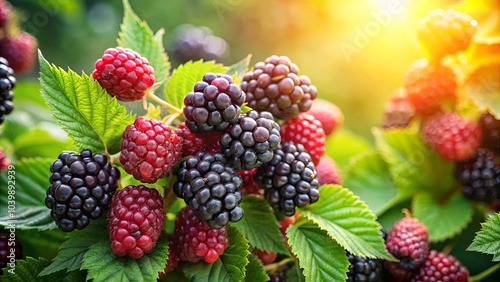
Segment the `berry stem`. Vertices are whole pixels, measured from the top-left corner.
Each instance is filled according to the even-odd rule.
[[[287,264],[294,261],[294,258],[292,257],[288,257],[278,262],[265,265],[264,267],[265,271],[270,273],[275,271],[281,268]]]
[[[500,263],[499,263],[492,266],[480,273],[469,278],[468,282],[473,282],[480,281],[484,279],[496,271],[500,268]]]
[[[146,93],[147,97],[148,97],[162,106],[173,112],[181,114],[182,112],[182,110],[169,103],[155,95],[152,91],[147,91]]]
[[[173,185],[175,181],[176,178],[171,172],[168,176],[167,182],[163,188],[164,188],[164,211],[168,212],[175,201],[176,201],[177,197],[173,191]]]

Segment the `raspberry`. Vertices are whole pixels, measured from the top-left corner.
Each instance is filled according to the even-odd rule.
[[[339,107],[332,103],[327,100],[317,98],[312,104],[310,110],[306,112],[314,117],[320,121],[323,127],[326,137],[332,134],[343,124],[344,120],[344,116],[342,112]]]
[[[174,235],[176,246],[178,249],[179,260],[182,261],[197,262],[203,259],[208,263],[214,263],[227,247],[228,243],[227,232],[225,227],[214,229],[210,228],[204,221],[199,218],[191,207],[187,206],[179,210],[175,222]]]
[[[411,278],[410,282],[437,281],[445,281],[464,282],[468,281],[469,274],[467,269],[453,256],[442,253],[435,250],[431,250],[426,258],[425,262],[417,272]]]
[[[228,165],[237,171],[242,170],[249,170],[260,166],[265,163],[269,162],[273,156],[273,150],[278,146],[281,141],[279,124],[274,121],[272,114],[265,112],[250,111],[241,116],[238,122],[230,127],[229,131],[221,135],[220,139],[220,143],[222,147],[222,152],[228,161]]]
[[[262,193],[260,188],[255,181],[253,176],[256,170],[255,168],[251,170],[243,170],[236,173],[242,178],[243,183],[240,191],[241,191],[242,195],[246,195],[250,194],[259,195],[259,197]]]
[[[242,89],[247,95],[248,106],[258,111],[270,111],[277,119],[286,119],[296,117],[301,112],[306,112],[311,108],[312,102],[317,97],[317,90],[308,77],[303,75],[299,77],[299,69],[287,56],[278,56],[274,55],[269,57],[263,62],[259,62],[255,64],[252,71],[246,73],[241,84]]]
[[[0,41],[0,56],[5,58],[9,62],[10,66],[16,74],[26,74],[32,70],[36,61],[36,54],[38,45],[36,39],[30,34],[26,32],[21,32],[20,34],[13,36],[6,37]]]
[[[216,132],[216,131],[204,134],[200,134],[191,132],[186,126],[185,122],[181,122],[178,126],[175,132],[178,136],[182,138],[182,156],[193,156],[203,151],[211,153],[220,152],[221,148],[219,143],[219,139],[222,134],[221,132]]]
[[[413,272],[417,270],[424,262],[429,251],[428,233],[426,227],[418,220],[408,216],[395,222],[387,235],[386,248],[391,254],[399,260],[399,262],[394,262],[386,261],[385,266],[393,277],[398,280],[408,281],[407,280]]]
[[[0,147],[0,171],[4,170],[8,168],[10,164],[10,159],[8,159],[4,152],[2,147]]]
[[[488,113],[483,113],[478,121],[482,134],[481,147],[487,148],[500,155],[500,120],[495,119],[495,117]]]
[[[454,71],[438,62],[434,62],[432,63],[424,59],[421,59],[414,62],[410,67],[404,78],[403,83],[410,103],[414,106],[416,114],[424,115],[428,115],[437,111],[447,102],[455,102],[457,97],[455,92],[457,85]]]
[[[311,157],[314,165],[318,165],[320,158],[324,155],[326,148],[325,149],[326,136],[320,121],[313,116],[308,114],[300,113],[297,117],[289,119],[282,124],[280,131],[282,140],[292,142],[296,144],[302,144]]]
[[[12,68],[10,68],[8,63],[6,59],[0,56],[0,124],[2,124],[4,120],[4,115],[10,114],[14,108],[13,101],[14,94],[12,90],[15,86],[16,82]]]
[[[234,84],[230,76],[223,74],[206,73],[203,77],[202,81],[198,82],[194,85],[193,92],[188,93],[184,99],[184,105],[183,112],[186,119],[185,124],[193,133],[206,133],[214,131],[224,132],[228,127],[238,121],[241,110],[240,106],[245,102],[245,94],[238,85]]]
[[[495,154],[491,151],[485,148],[479,148],[472,157],[465,161],[457,163],[455,169],[455,178],[463,185],[462,190],[464,196],[472,200],[488,203],[492,202],[500,198],[500,163],[496,159]]]
[[[108,224],[107,230],[108,230],[112,251],[119,256],[125,256],[128,254],[131,258],[136,259],[140,258],[146,253],[150,253],[160,236],[164,221],[163,199],[156,189],[152,189],[141,185],[137,186],[129,185],[121,190],[117,191],[112,200],[110,209],[107,214]]]
[[[426,16],[420,19],[419,25],[417,31],[417,37],[424,47],[434,58],[439,59],[448,54],[452,54],[467,49],[476,30],[477,22],[469,15],[450,9],[445,10],[441,9],[430,11]]]
[[[334,160],[328,156],[325,155],[320,158],[319,164],[316,167],[317,174],[317,178],[320,186],[327,184],[341,184],[340,172]]]
[[[406,95],[405,89],[401,88],[396,91],[385,105],[384,110],[384,116],[382,122],[382,127],[386,129],[397,128],[406,128],[409,124],[415,114],[415,110],[413,106]]]
[[[259,259],[264,265],[272,263],[276,260],[277,256],[277,254],[273,252],[268,252],[261,250],[257,250],[257,256]]]
[[[287,216],[291,216],[295,214],[295,206],[302,207],[308,204],[316,202],[319,198],[318,183],[316,176],[316,170],[310,156],[301,144],[296,145],[290,142],[283,142],[275,149],[273,159],[268,163],[260,167],[254,175],[255,181],[264,189],[265,197],[274,209],[282,212]]]
[[[119,170],[109,164],[106,156],[101,154],[94,154],[89,150],[83,150],[80,154],[65,152],[60,154],[50,167],[51,175],[50,180],[51,184],[47,190],[45,201],[45,205],[51,210],[51,216],[55,220],[57,225],[62,231],[69,232],[75,229],[84,229],[89,223],[90,219],[96,219],[101,217],[103,213],[107,210],[113,194],[117,188],[120,175]]]
[[[11,256],[12,252],[12,249],[14,249],[14,254],[15,260],[21,260],[23,257],[23,249],[22,244],[17,237],[13,237],[10,235],[16,234],[9,232],[11,231],[3,230],[0,233],[0,275],[4,274],[2,269],[6,267],[8,263],[13,262],[13,260],[7,256]]]
[[[153,183],[168,173],[181,157],[181,148],[182,150],[181,138],[166,125],[157,120],[138,117],[134,123],[127,126],[122,136],[120,160],[126,172],[132,175],[136,179],[142,182],[149,183]]]
[[[185,203],[192,207],[198,216],[212,228],[220,228],[228,224],[229,221],[236,222],[242,218],[243,214],[243,210],[239,205],[242,199],[240,189],[242,185],[241,177],[234,172],[233,169],[225,165],[225,160],[222,154],[218,153],[212,154],[202,152],[195,156],[189,156],[180,163],[177,175],[177,180],[174,184],[174,191],[177,196],[184,199]]]
[[[347,274],[347,282],[382,282],[387,281],[386,278],[387,275],[382,260],[377,259],[373,259],[355,256],[347,252],[347,257],[350,263]]]
[[[146,92],[152,87],[155,82],[154,70],[147,59],[131,49],[126,48],[116,47],[105,50],[102,57],[96,61],[94,70],[92,76],[107,92],[111,96],[125,102],[134,101],[142,99]]]
[[[480,145],[481,137],[481,132],[477,123],[463,119],[457,113],[447,112],[440,112],[429,117],[422,127],[423,139],[429,145],[444,159],[450,161],[459,161],[469,158]]]
[[[229,51],[229,46],[223,38],[213,35],[211,30],[207,27],[203,26],[197,27],[187,24],[183,24],[176,28],[174,32],[173,41],[170,52],[167,54],[171,55],[174,60],[182,64],[190,61],[194,61],[202,59],[206,61],[211,60],[219,61],[228,55]]]

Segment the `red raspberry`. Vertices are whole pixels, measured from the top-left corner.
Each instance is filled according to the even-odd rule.
[[[342,112],[338,106],[334,104],[327,100],[317,98],[312,104],[311,108],[307,113],[313,116],[320,121],[322,125],[325,132],[326,136],[328,136],[332,134],[342,125],[344,120],[344,116]]]
[[[181,138],[166,125],[160,121],[138,117],[134,123],[127,126],[122,136],[120,161],[127,173],[132,174],[134,178],[142,182],[149,183],[153,183],[170,171],[172,167],[181,158]]]
[[[325,149],[326,136],[320,121],[313,116],[308,114],[300,113],[296,118],[292,118],[284,122],[281,126],[280,132],[282,141],[289,141],[295,144],[302,144],[306,150],[311,156],[313,164],[318,165],[320,158],[324,155],[326,148]]]
[[[204,223],[201,219],[197,217],[192,207],[186,206],[179,211],[175,221],[174,238],[180,261],[199,262],[202,258],[208,263],[214,263],[224,251],[228,245],[226,226],[219,229],[213,229]]]
[[[253,177],[254,174],[257,169],[255,167],[254,169],[248,170],[242,170],[237,172],[238,175],[242,178],[243,184],[240,190],[243,196],[244,195],[252,194],[257,195],[262,195],[262,191],[255,181]]]
[[[36,39],[30,34],[26,32],[23,32],[15,36],[6,37],[0,41],[0,56],[5,58],[9,62],[9,66],[13,69],[16,74],[26,74],[32,70],[36,61],[37,55],[37,49],[38,45]]]
[[[448,54],[452,54],[467,49],[476,30],[477,22],[469,15],[450,9],[445,10],[441,9],[430,11],[425,17],[421,18],[417,31],[418,38],[423,45],[435,59],[439,59]]]
[[[464,160],[470,157],[476,150],[479,147],[481,139],[481,132],[477,123],[463,119],[457,113],[449,112],[440,112],[429,117],[422,127],[423,139],[428,144],[444,159],[448,161],[457,161]]]
[[[386,267],[395,279],[406,281],[411,275],[415,271],[423,264],[429,251],[429,245],[427,228],[418,220],[408,216],[395,222],[387,235],[386,248],[391,254],[399,260],[399,262],[394,262],[386,261]]]
[[[334,160],[328,156],[326,155],[325,155],[320,158],[319,164],[316,167],[317,174],[317,178],[320,185],[331,184],[341,184],[341,181],[340,172]]]
[[[6,156],[3,150],[4,149],[0,147],[0,171],[7,169],[10,164],[10,161]]]
[[[175,132],[176,134],[182,138],[182,156],[196,156],[199,152],[204,151],[209,153],[213,153],[221,151],[221,147],[219,141],[219,139],[223,132],[214,131],[209,133],[204,134],[194,133],[186,126],[185,122],[181,122]]]
[[[111,242],[111,247],[114,253],[119,256],[124,256],[128,254],[131,258],[136,259],[140,258],[146,253],[151,252],[159,237],[163,228],[164,218],[163,203],[163,199],[156,189],[152,189],[142,185],[136,186],[130,185],[116,192],[112,199],[111,205],[107,215],[108,223],[108,231]]]
[[[115,48],[108,48],[104,53],[102,57],[96,61],[94,70],[92,76],[110,95],[122,101],[128,102],[142,99],[146,92],[152,87],[155,82],[154,69],[150,65],[148,60],[133,50],[126,48],[117,47]]]
[[[416,114],[427,115],[437,111],[447,102],[452,102],[453,104],[456,100],[456,89],[457,85],[455,75],[452,69],[445,66],[438,62],[431,63],[425,59],[421,59],[414,62],[410,67],[404,78],[403,82],[409,101],[415,107]]]
[[[274,252],[268,252],[260,250],[257,250],[257,256],[259,259],[264,265],[272,263],[276,260],[277,256],[278,255]]]
[[[392,96],[389,101],[385,104],[384,111],[384,116],[382,122],[382,127],[386,129],[395,128],[406,128],[409,124],[415,113],[415,110],[413,106],[410,102],[403,87],[394,92]]]
[[[428,255],[424,264],[420,268],[413,276],[410,281],[413,282],[436,281],[443,281],[464,282],[468,281],[468,271],[455,257],[439,252],[435,250],[431,250]]]

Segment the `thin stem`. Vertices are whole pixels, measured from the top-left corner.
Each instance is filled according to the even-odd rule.
[[[272,263],[264,266],[264,268],[266,271],[267,272],[273,272],[278,269],[284,266],[289,263],[294,261],[294,258],[290,257],[287,258],[282,260],[276,263]]]
[[[182,113],[182,110],[165,101],[157,96],[151,91],[147,91],[146,95],[148,97],[162,106],[168,109],[173,112],[178,113]]]
[[[496,271],[500,268],[500,263],[497,264],[492,266],[480,273],[469,278],[468,282],[473,282],[480,281],[485,278],[487,277]]]
[[[173,186],[175,179],[175,177],[171,174],[169,174],[167,181],[167,182],[163,188],[164,188],[164,209],[165,211],[169,211],[171,207],[176,200],[177,198],[173,190]]]

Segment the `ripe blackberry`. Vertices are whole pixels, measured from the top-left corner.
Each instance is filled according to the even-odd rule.
[[[111,96],[125,102],[134,101],[142,99],[146,92],[152,87],[155,82],[154,70],[147,59],[131,49],[126,48],[116,47],[105,50],[103,56],[96,61],[94,70],[92,76]]]
[[[326,142],[326,136],[320,121],[313,116],[308,114],[300,113],[297,117],[289,119],[282,124],[280,130],[282,141],[289,141],[294,143],[303,145],[305,149],[310,155],[314,165],[318,165],[320,159],[324,154],[326,150],[325,144]]]
[[[390,99],[385,105],[384,110],[384,114],[381,126],[386,129],[397,128],[406,128],[409,124],[415,114],[415,110],[413,106],[410,102],[407,96],[405,90],[402,88],[396,91]]]
[[[9,263],[16,263],[14,262],[23,258],[23,249],[22,244],[19,239],[14,235],[16,234],[11,232],[7,230],[2,230],[0,233],[0,275],[2,275],[3,271],[2,269],[6,267]],[[14,252],[11,250],[14,249]]]
[[[290,142],[282,142],[274,151],[273,159],[268,163],[260,167],[254,175],[255,180],[264,190],[265,197],[274,209],[282,212],[287,216],[291,216],[295,214],[295,206],[302,207],[308,204],[316,202],[319,198],[318,183],[316,170],[310,156],[302,145],[298,144],[296,145]]]
[[[269,282],[285,282],[287,277],[286,273],[288,269],[286,266],[273,272],[268,274],[269,278]]]
[[[176,247],[178,250],[179,260],[182,261],[197,262],[203,259],[208,263],[214,263],[227,247],[228,243],[227,232],[225,226],[218,229],[213,229],[197,216],[194,210],[190,207],[186,206],[179,211],[175,222],[174,235]]]
[[[242,178],[242,180],[243,184],[240,190],[242,195],[254,194],[255,195],[262,195],[262,192],[260,188],[255,181],[253,176],[257,169],[253,168],[255,169],[249,170],[242,170],[236,173]]]
[[[135,120],[133,124],[128,125],[122,135],[121,152],[119,160],[124,167],[125,171],[141,182],[149,183],[153,183],[168,173],[181,157],[181,151],[182,147],[181,138],[165,124],[157,120],[140,117]]]
[[[74,153],[64,152],[60,154],[50,167],[51,175],[50,180],[51,184],[47,190],[45,201],[45,205],[51,210],[51,216],[55,220],[57,225],[62,231],[69,232],[75,229],[83,229],[88,225],[90,220],[100,218],[104,212],[108,209],[113,194],[117,188],[120,175],[119,170],[109,164],[106,156],[101,154],[94,154],[89,150],[83,150],[80,154]]]
[[[207,133],[213,131],[217,131],[222,132],[226,131],[229,126],[237,122],[241,113],[241,106],[245,101],[245,94],[238,85],[234,84],[230,76],[223,74],[206,73],[203,77],[202,81],[198,82],[194,85],[193,92],[188,93],[184,99],[184,105],[183,112],[186,119],[185,124],[193,133]]]
[[[221,132],[214,131],[209,133],[203,134],[194,133],[186,126],[185,122],[181,122],[178,126],[175,132],[178,136],[182,138],[182,145],[181,156],[193,156],[203,151],[211,153],[220,152],[221,148],[219,141],[219,139],[222,134]]]
[[[247,95],[248,106],[257,111],[270,111],[276,119],[286,119],[296,117],[301,112],[306,112],[311,108],[312,102],[317,97],[317,90],[308,77],[303,75],[299,77],[299,69],[287,56],[278,56],[274,55],[269,57],[263,62],[259,62],[255,64],[252,71],[246,73],[241,84],[242,89]]]
[[[429,251],[428,233],[426,227],[418,220],[408,216],[395,222],[387,235],[386,248],[395,258],[399,259],[399,262],[395,262],[385,261],[385,265],[391,275],[397,280],[407,281],[413,272],[419,269],[423,264]]]
[[[347,274],[347,282],[382,282],[387,281],[386,272],[382,260],[378,259],[373,259],[355,256],[348,252],[347,253],[347,257],[350,263]]]
[[[9,166],[10,165],[10,161],[5,154],[2,147],[0,147],[0,171],[6,170]]]
[[[258,112],[252,110],[241,116],[236,124],[232,125],[227,132],[222,134],[220,138],[220,143],[222,147],[222,152],[228,161],[228,165],[237,171],[242,170],[249,170],[260,166],[265,163],[269,162],[273,156],[273,150],[278,146],[281,141],[280,132],[280,127],[278,123],[274,121],[272,114],[268,112]]]
[[[495,119],[495,117],[489,113],[485,113],[481,115],[481,116],[478,122],[481,130],[482,135],[481,146],[487,148],[491,150],[500,156],[500,120]]]
[[[112,252],[119,256],[125,256],[128,254],[132,259],[137,259],[150,252],[155,245],[162,231],[164,220],[163,199],[156,189],[152,189],[141,185],[137,186],[129,185],[121,190],[117,191],[113,197],[110,209],[107,214],[108,224],[107,228],[111,242]]]
[[[500,198],[500,164],[497,160],[495,154],[491,151],[485,148],[479,148],[472,157],[465,161],[459,162],[456,164],[455,171],[455,177],[462,185],[462,191],[465,197],[475,201],[490,203]]]
[[[328,156],[324,154],[321,158],[318,165],[316,166],[317,176],[318,181],[320,186],[327,184],[341,184],[341,179],[340,172],[334,160]]]
[[[176,61],[181,64],[190,61],[194,61],[204,59],[205,61],[212,60],[220,61],[228,55],[229,51],[229,46],[223,38],[213,35],[211,30],[209,28],[202,26],[198,27],[187,24],[183,24],[175,29],[169,54]]]
[[[36,39],[30,34],[26,32],[22,32],[14,36],[10,36],[3,38],[0,42],[0,56],[5,58],[9,62],[10,66],[16,74],[25,74],[31,71],[35,64],[37,57],[37,47],[38,47]]]
[[[477,22],[469,15],[450,9],[445,10],[441,9],[430,11],[426,16],[420,19],[419,25],[417,31],[417,37],[424,47],[435,59],[439,59],[448,54],[452,54],[467,49],[476,30]]]
[[[455,75],[453,70],[443,65],[439,62],[430,62],[425,59],[421,59],[412,63],[404,78],[403,84],[406,91],[409,102],[413,105],[416,114],[425,115],[431,114],[439,110],[447,102],[455,103],[457,98],[456,93],[456,89],[457,85]]]
[[[411,277],[410,282],[439,281],[443,281],[464,282],[468,281],[469,274],[467,269],[453,256],[442,253],[435,250],[431,250],[426,258],[425,262],[415,274]]]
[[[13,101],[14,94],[12,90],[15,86],[16,82],[14,75],[13,69],[9,67],[8,61],[4,58],[0,56],[0,124],[2,124],[4,120],[4,115],[10,114],[14,108]]]
[[[313,101],[311,108],[306,112],[314,117],[320,121],[324,130],[326,137],[332,134],[343,124],[344,120],[344,116],[342,112],[339,107],[332,103],[327,100],[322,99],[318,98]]]
[[[448,161],[458,161],[466,159],[470,157],[480,145],[481,137],[481,132],[477,123],[463,119],[457,113],[451,112],[440,112],[429,117],[424,123],[422,127],[422,133],[424,141],[431,147],[444,159]]]
[[[195,156],[189,156],[180,163],[177,175],[177,179],[174,185],[174,191],[177,196],[184,199],[185,203],[192,207],[198,216],[212,228],[220,228],[228,224],[229,221],[235,222],[240,220],[243,215],[243,210],[239,205],[242,199],[242,195],[240,191],[242,184],[242,180],[240,176],[236,174],[232,168],[226,166],[225,159],[222,154],[218,153],[212,154],[202,152]]]

